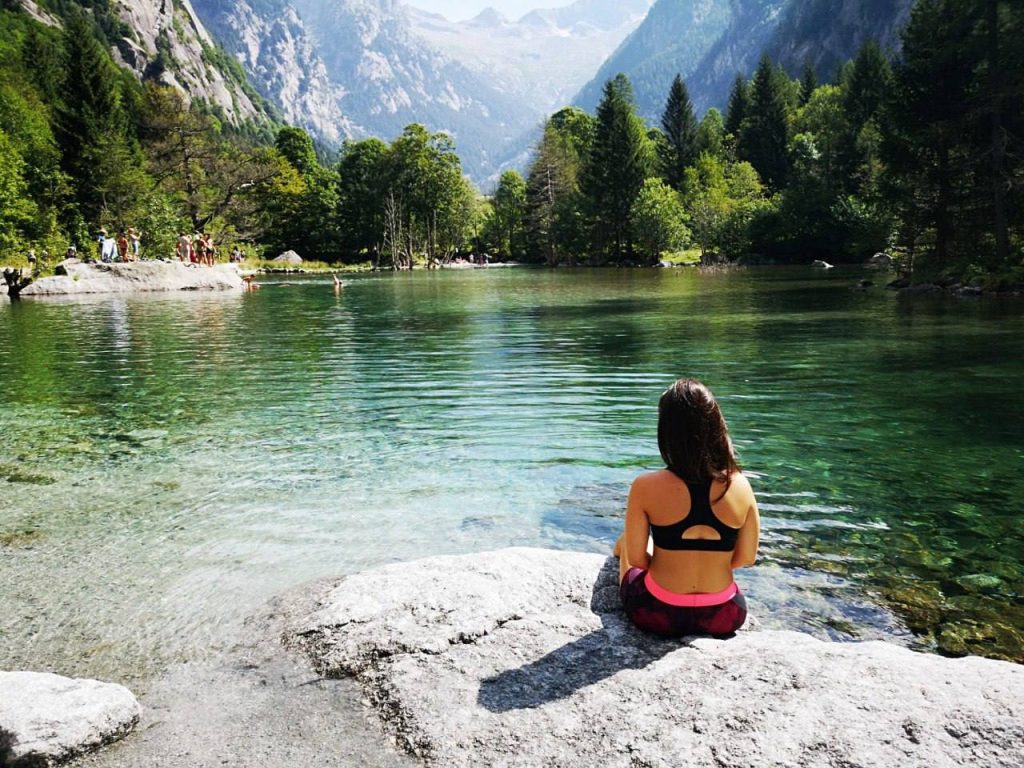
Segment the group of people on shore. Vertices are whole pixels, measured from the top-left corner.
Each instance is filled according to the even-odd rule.
[[[185,263],[200,266],[214,266],[217,254],[217,248],[210,233],[197,233],[190,235],[184,232],[180,232],[177,240],[176,253],[178,260]]]
[[[119,262],[129,263],[140,260],[141,242],[142,234],[132,226],[119,232],[115,237],[111,237],[106,229],[100,229],[97,238],[97,254],[99,261],[106,263]],[[77,249],[73,245],[68,248],[68,258],[77,257]]]

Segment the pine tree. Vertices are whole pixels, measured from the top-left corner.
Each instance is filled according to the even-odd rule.
[[[844,94],[844,107],[848,118],[855,131],[859,131],[864,125],[878,113],[891,89],[892,71],[890,64],[878,44],[870,40],[860,50],[843,82]]]
[[[730,93],[725,120],[725,127],[726,133],[738,138],[748,111],[749,101],[749,85],[742,75],[737,74]]]
[[[672,83],[665,108],[661,120],[661,127],[666,140],[661,146],[660,159],[663,175],[669,185],[677,191],[681,189],[686,168],[695,163],[697,151],[698,124],[686,86],[681,76],[677,74]]]
[[[122,105],[120,85],[114,63],[96,38],[93,26],[82,13],[74,13],[67,22],[64,34],[64,49],[66,72],[63,85],[62,108],[57,117],[57,135],[62,148],[65,170],[76,183],[79,207],[89,221],[99,222],[104,205],[103,197],[96,187],[111,180],[97,178],[102,174],[118,173],[116,167],[101,168],[111,149],[121,156],[129,140],[127,120]]]
[[[739,156],[752,164],[769,188],[779,190],[785,185],[790,166],[788,154],[788,119],[785,94],[782,92],[776,70],[768,57],[764,55],[753,78],[747,115],[742,124],[740,135]]]
[[[582,189],[587,199],[592,229],[592,247],[616,263],[632,253],[631,231],[633,204],[651,170],[652,162],[650,142],[642,120],[635,114],[632,87],[627,77],[621,74],[605,84],[602,100],[597,109],[597,124],[593,148],[584,169]]]
[[[802,73],[800,94],[800,98],[799,102],[800,106],[805,106],[810,100],[818,84],[816,74],[814,69],[810,62],[807,62]]]

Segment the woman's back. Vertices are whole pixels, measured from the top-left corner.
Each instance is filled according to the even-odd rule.
[[[742,474],[734,473],[728,483],[716,480],[709,483],[687,483],[668,469],[642,475],[637,478],[629,502],[638,504],[654,536],[654,547],[649,569],[656,582],[666,589],[683,594],[720,592],[733,583],[733,567],[740,567],[750,548],[750,535],[743,535],[755,500],[749,482]],[[694,497],[697,493],[707,498]]]

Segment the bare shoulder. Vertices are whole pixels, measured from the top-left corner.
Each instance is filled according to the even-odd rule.
[[[732,487],[734,487],[748,493],[754,493],[750,482],[746,475],[742,472],[738,472],[731,475],[730,479]]]
[[[755,495],[751,484],[748,478],[741,471],[732,475],[730,479],[729,495],[736,499],[739,503],[748,505],[755,502]]]
[[[633,482],[631,491],[635,493],[643,493],[659,487],[665,483],[673,475],[667,470],[657,470],[640,474]]]

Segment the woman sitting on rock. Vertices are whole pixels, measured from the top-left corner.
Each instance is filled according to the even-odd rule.
[[[625,611],[634,624],[644,631],[675,637],[698,634],[729,636],[741,627],[747,618],[746,602],[733,577],[733,570],[754,565],[759,545],[760,523],[756,500],[749,483],[738,466],[724,418],[711,391],[698,381],[687,379],[678,381],[662,395],[659,405],[658,444],[666,469],[639,476],[631,486],[626,513],[625,531],[614,549],[620,560],[620,592]]]

